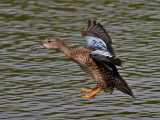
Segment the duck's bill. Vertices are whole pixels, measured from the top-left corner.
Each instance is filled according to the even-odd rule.
[[[44,49],[46,47],[42,45],[37,45],[31,48],[33,50],[40,49]]]

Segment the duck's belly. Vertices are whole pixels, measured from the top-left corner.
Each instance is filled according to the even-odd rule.
[[[78,64],[85,73],[86,71],[86,74],[88,74],[93,78],[95,79],[95,77],[94,77],[92,68],[89,66],[83,65],[85,64],[78,63]]]

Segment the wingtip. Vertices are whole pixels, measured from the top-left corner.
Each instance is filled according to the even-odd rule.
[[[101,23],[97,23],[97,20],[93,20],[93,21],[90,19],[88,19],[88,23],[99,24]]]
[[[96,26],[96,20],[95,20],[93,22]]]
[[[98,20],[94,20],[88,19],[87,26],[84,33],[89,34],[87,33],[91,33],[95,35],[94,36],[99,38],[103,40],[106,44],[109,43],[107,44],[112,44],[112,41],[109,35],[103,26],[98,22],[96,21]],[[84,34],[81,36],[86,36]]]
[[[88,19],[88,24],[92,23],[91,22],[91,19]]]

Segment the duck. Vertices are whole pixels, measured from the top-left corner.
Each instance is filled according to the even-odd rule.
[[[72,48],[65,44],[63,41],[56,37],[47,37],[43,42],[41,45],[36,45],[31,48],[32,50],[43,49],[53,49],[58,50],[64,53],[68,58],[76,63],[88,74],[94,79],[96,80],[97,84],[96,86],[88,90],[81,88],[78,89],[78,90],[87,94],[82,95],[78,95],[78,97],[87,98],[92,98],[96,95],[101,91],[112,94],[115,88],[124,93],[134,98],[136,98],[135,97],[132,91],[125,80],[121,77],[116,66],[122,66],[122,60],[115,55],[115,52],[112,46],[112,42],[111,38],[108,33],[102,25],[95,20],[94,21],[88,20],[88,24],[85,31],[82,34],[82,38],[86,40],[87,43],[86,47],[80,48]]]

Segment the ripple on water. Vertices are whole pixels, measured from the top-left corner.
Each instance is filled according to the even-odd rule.
[[[102,1],[100,2],[95,0],[89,1],[45,1],[41,0],[37,1],[21,1],[16,0],[12,1],[1,1],[0,8],[0,29],[1,33],[0,40],[1,51],[0,54],[1,58],[0,62],[1,80],[0,88],[1,92],[0,108],[0,119],[17,119],[80,119],[97,119],[102,120],[106,119],[113,120],[127,120],[131,119],[152,120],[159,120],[160,117],[159,112],[160,104],[159,93],[160,89],[159,82],[160,75],[159,44],[159,7],[158,1],[148,1],[144,3],[143,1]],[[52,36],[60,37],[64,42],[73,47],[78,48],[84,46],[85,42],[81,37],[81,31],[83,31],[88,18],[95,19],[102,23],[110,34],[113,41],[113,45],[118,56],[124,60],[123,68],[118,68],[120,73],[124,78],[132,89],[137,98],[136,100],[116,90],[111,95],[101,92],[93,99],[82,99],[75,96],[84,94],[76,90],[82,87],[88,89],[96,85],[96,82],[87,75],[73,62],[69,60],[61,53],[51,50],[43,50],[31,51],[30,48],[36,44],[40,44],[45,37]]]

